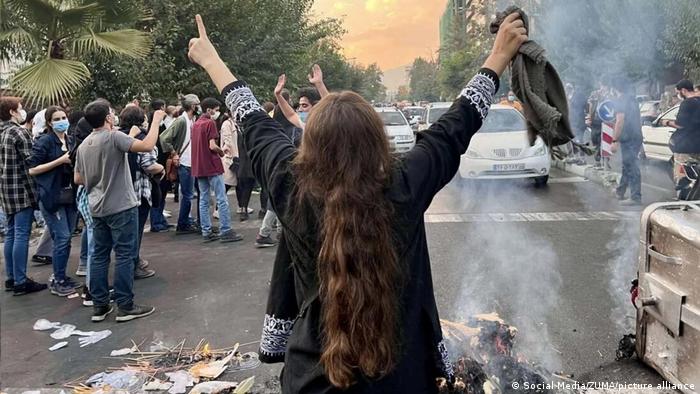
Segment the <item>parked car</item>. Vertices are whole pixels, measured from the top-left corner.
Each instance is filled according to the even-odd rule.
[[[403,113],[398,109],[391,107],[385,107],[383,108],[375,108],[383,122],[386,134],[387,134],[392,152],[397,153],[403,153],[407,152],[415,146],[415,136],[412,129]]]
[[[680,106],[674,106],[659,116],[650,124],[642,126],[644,155],[648,158],[665,161],[671,161],[673,156],[669,146],[669,141],[671,136],[676,130],[671,127],[659,126],[662,120],[675,120]]]
[[[647,101],[640,103],[639,107],[641,116],[641,120],[643,124],[652,122],[661,114],[660,107],[660,101],[656,100],[657,101]]]
[[[431,103],[426,107],[424,115],[419,123],[419,131],[426,130],[442,116],[451,106],[453,102],[435,102]]]
[[[487,179],[502,179],[533,178],[537,186],[544,186],[548,182],[551,165],[550,153],[544,141],[538,137],[534,145],[530,146],[525,119],[522,114],[511,106],[501,105],[491,105],[490,111],[481,128],[472,138],[467,152],[462,156],[459,171],[461,178],[466,180]]]

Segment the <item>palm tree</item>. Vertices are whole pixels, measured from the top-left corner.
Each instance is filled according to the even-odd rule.
[[[142,58],[149,54],[152,44],[150,37],[147,33],[127,27],[135,22],[150,19],[138,0],[0,0],[0,62],[27,64],[16,72],[10,81],[10,86],[26,98],[40,104],[57,104],[66,100],[90,78],[90,71],[81,60],[91,56],[126,56],[134,58]]]

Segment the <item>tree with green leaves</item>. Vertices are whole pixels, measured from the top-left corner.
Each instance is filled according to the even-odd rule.
[[[10,62],[19,60],[29,64],[19,70],[10,80],[11,87],[24,97],[39,104],[58,104],[66,101],[89,80],[91,73],[84,61],[101,56],[125,56],[134,59],[147,56],[151,49],[151,40],[146,32],[132,28],[133,23],[149,19],[149,15],[138,2],[131,0],[0,0],[0,61]]]
[[[438,72],[438,67],[437,63],[433,61],[429,61],[420,57],[415,59],[409,72],[409,81],[410,95],[413,101],[430,101],[432,102],[439,101],[440,95],[437,76]]]

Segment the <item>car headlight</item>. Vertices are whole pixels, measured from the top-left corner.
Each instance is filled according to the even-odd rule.
[[[411,135],[397,135],[395,139],[398,141],[409,141],[413,140],[414,137]]]
[[[534,156],[542,156],[547,154],[547,150],[545,146],[543,145],[535,149]]]
[[[466,155],[468,158],[472,158],[474,159],[479,158],[481,157],[479,153],[473,150],[469,149],[468,151],[467,149]]]

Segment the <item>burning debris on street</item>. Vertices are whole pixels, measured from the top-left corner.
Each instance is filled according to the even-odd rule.
[[[444,336],[449,345],[450,354],[457,355],[453,362],[455,374],[455,382],[451,384],[440,378],[437,383],[441,393],[473,394],[512,393],[518,392],[547,393],[547,389],[526,389],[525,383],[535,386],[544,387],[547,383],[555,381],[572,381],[566,377],[551,373],[536,363],[527,360],[524,355],[515,353],[513,349],[518,329],[506,324],[496,313],[491,314],[476,315],[464,323],[453,322],[445,320],[441,321]]]

